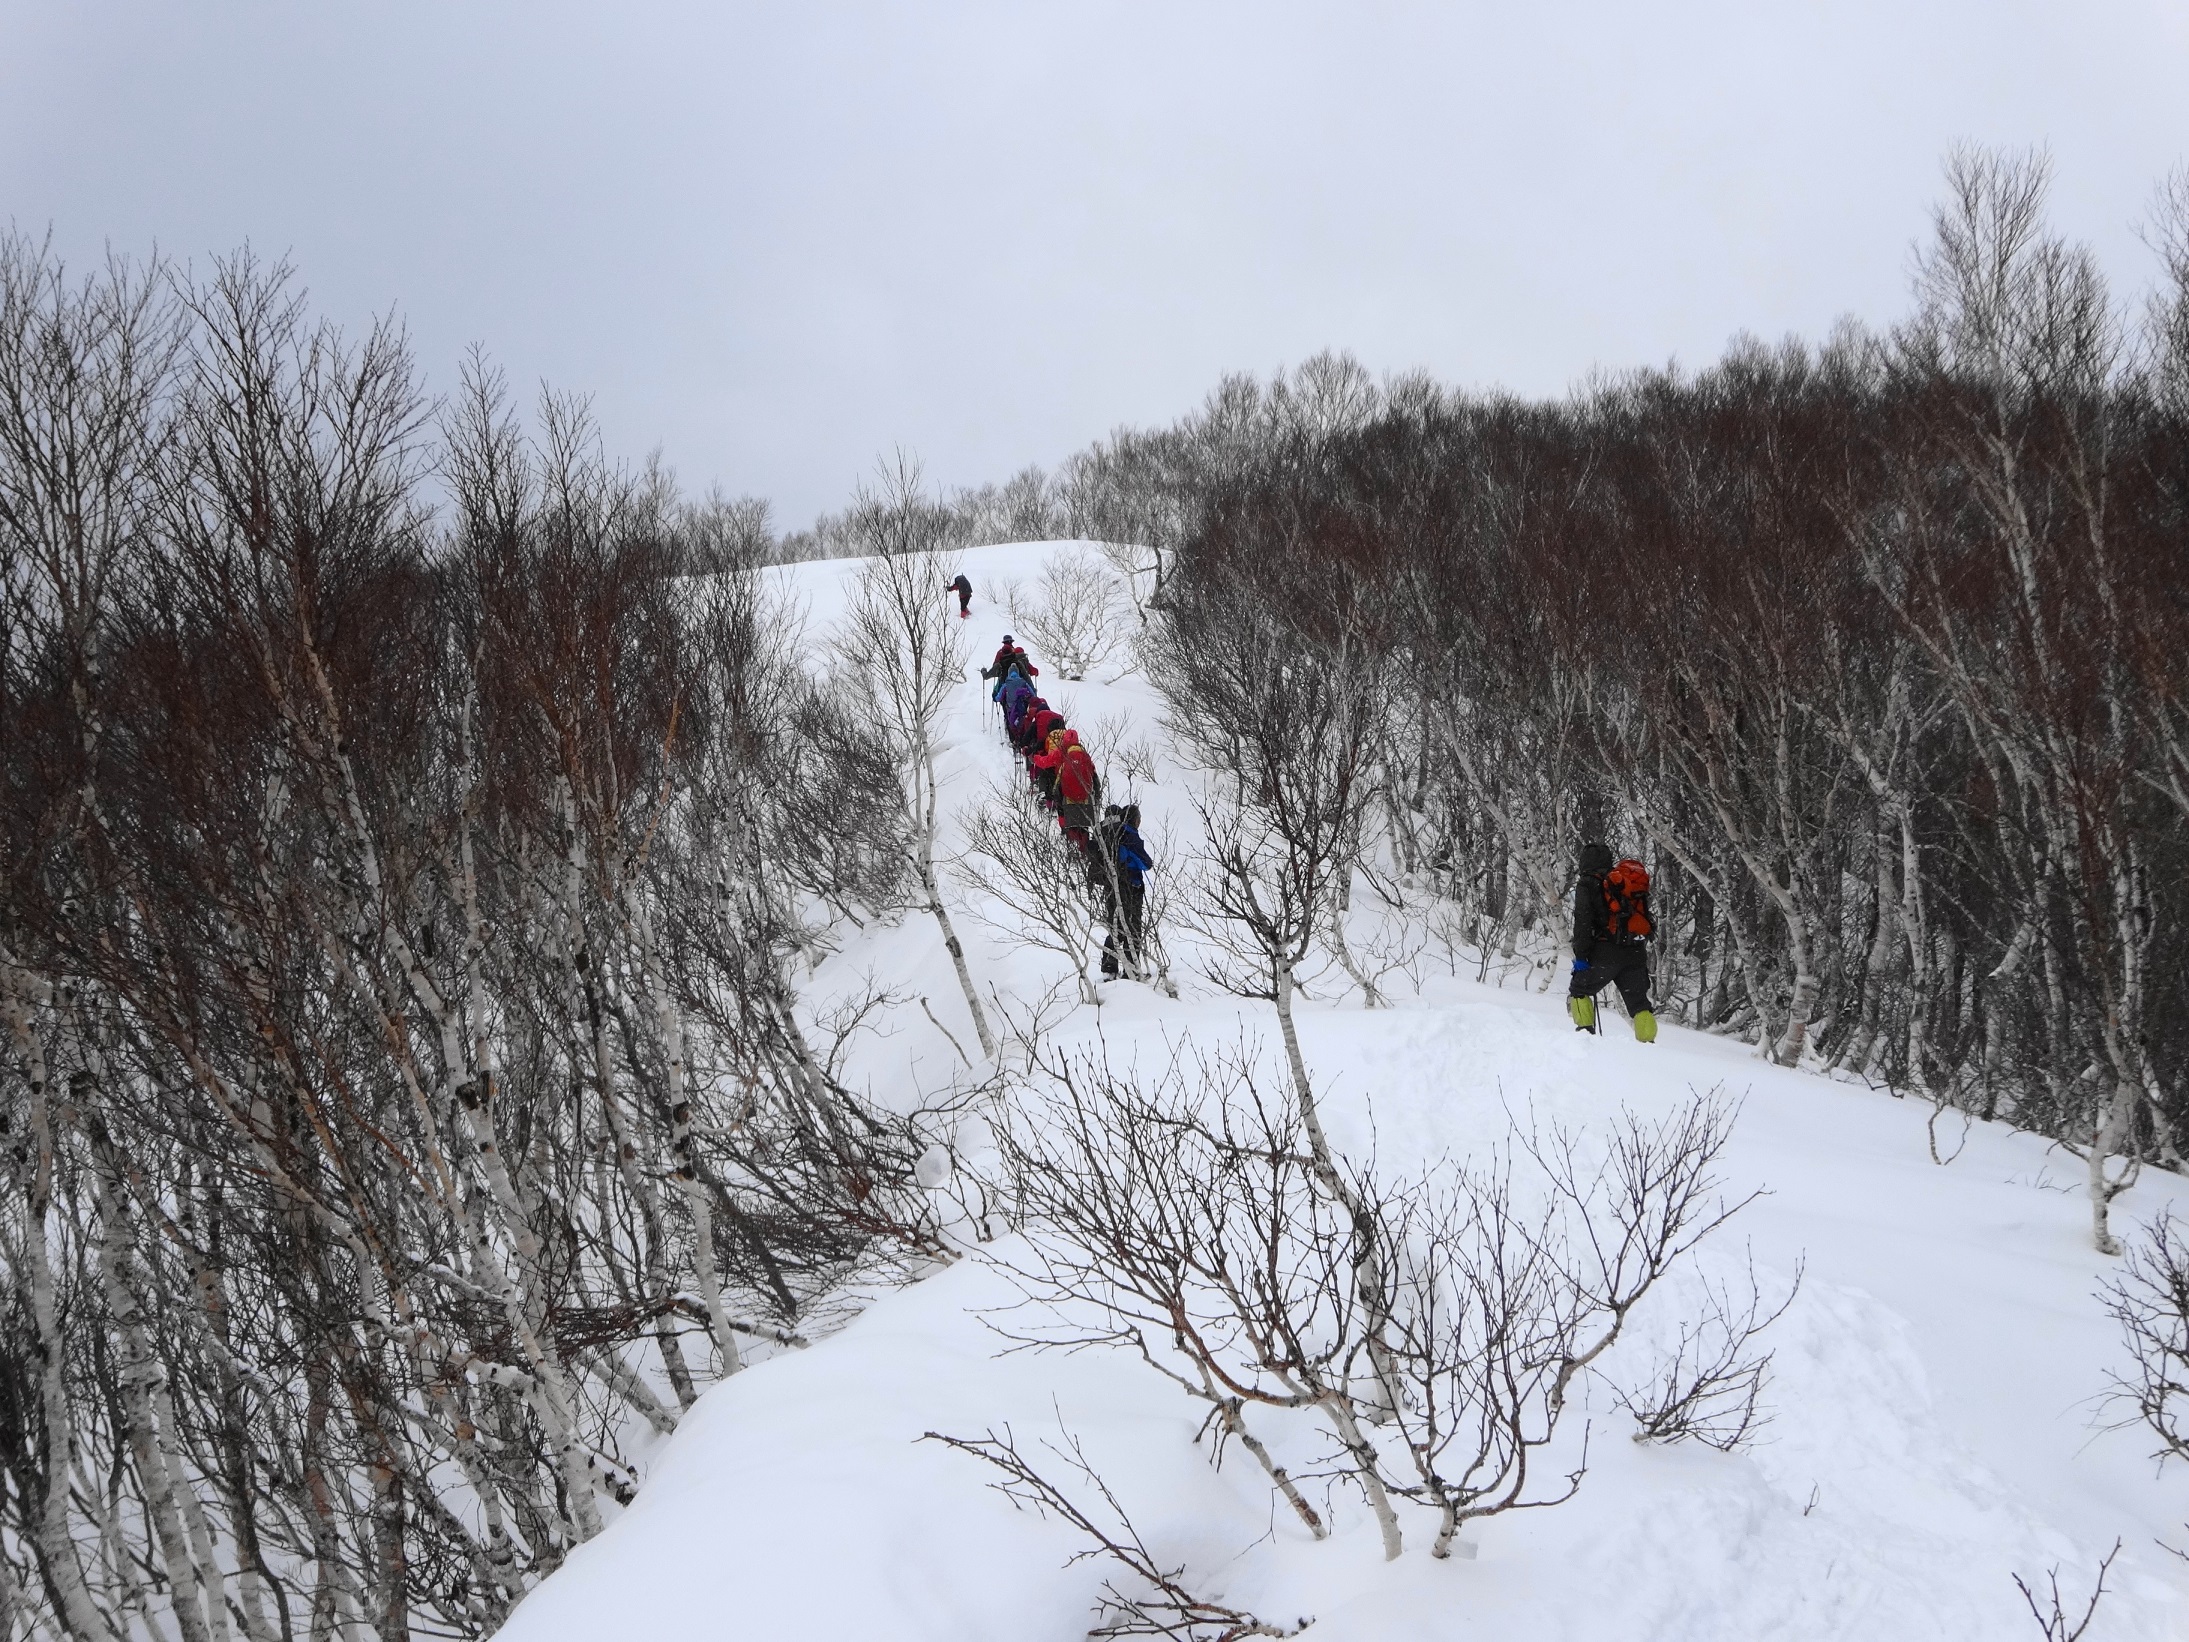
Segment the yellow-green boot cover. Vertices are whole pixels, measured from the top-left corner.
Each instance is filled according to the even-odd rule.
[[[1594,998],[1580,997],[1569,997],[1568,1002],[1570,1016],[1577,1028],[1586,1030],[1594,1027],[1596,1015],[1596,1006]]]
[[[1637,1040],[1644,1043],[1653,1043],[1657,1037],[1657,1024],[1654,1014],[1649,1011],[1642,1011],[1633,1017],[1634,1034]]]

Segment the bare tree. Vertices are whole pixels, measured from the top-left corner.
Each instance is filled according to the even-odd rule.
[[[902,897],[902,834],[873,815],[832,816],[829,795],[896,779],[869,734],[783,650],[751,574],[690,586],[678,506],[659,468],[609,462],[581,401],[550,395],[529,432],[477,361],[434,439],[406,343],[391,325],[352,340],[310,319],[285,271],[240,258],[109,326],[113,284],[72,285],[35,260],[5,264],[29,353],[0,350],[7,529],[42,532],[57,552],[5,556],[0,811],[8,889],[0,904],[0,1123],[12,1137],[0,1201],[0,1522],[8,1589],[39,1631],[89,1638],[482,1635],[635,1491],[634,1434],[672,1431],[704,1382],[841,1317],[853,1285],[896,1280],[949,1258],[913,1169],[932,1136],[851,1096],[801,1030],[787,966]],[[116,395],[166,324],[183,329],[171,374]],[[454,513],[442,535],[423,504],[430,471],[445,475]]]
[[[1322,1516],[1255,1426],[1296,1412],[1315,1416],[1333,1444],[1320,1467],[1357,1485],[1380,1523],[1387,1557],[1403,1549],[1400,1509],[1410,1503],[1434,1513],[1433,1555],[1451,1555],[1466,1521],[1571,1498],[1586,1460],[1540,1475],[1578,1375],[1591,1371],[1659,1281],[1742,1205],[1717,1199],[1712,1168],[1728,1134],[1729,1109],[1707,1097],[1660,1124],[1624,1123],[1601,1171],[1583,1171],[1572,1136],[1520,1134],[1502,1161],[1392,1186],[1342,1159],[1343,1192],[1331,1190],[1297,1099],[1270,1099],[1257,1086],[1251,1047],[1216,1059],[1174,1060],[1151,1085],[1090,1055],[1045,1061],[1037,1098],[1002,1131],[1007,1177],[1023,1208],[1028,1259],[1004,1258],[1034,1308],[1008,1331],[1027,1343],[1073,1347],[1104,1343],[1131,1350],[1207,1410],[1207,1429],[1247,1450],[1310,1533],[1323,1534]],[[1514,1164],[1529,1165],[1524,1189],[1515,1190]]]
[[[1118,581],[1082,551],[1068,550],[1049,555],[1031,592],[1016,582],[1005,584],[1013,628],[1031,639],[1042,656],[1052,658],[1065,679],[1078,681],[1110,665],[1128,647],[1134,628],[1124,617]]]
[[[960,822],[967,843],[956,864],[961,880],[998,910],[988,915],[1008,937],[1058,954],[1071,964],[1083,1002],[1099,1005],[1102,998],[1087,969],[1096,909],[1081,861],[1023,782],[1013,781],[966,808]]]
[[[906,857],[926,911],[935,919],[952,962],[984,1056],[993,1062],[998,1049],[943,897],[935,859],[940,797],[936,727],[948,693],[966,679],[964,641],[947,620],[939,593],[956,571],[935,556],[939,544],[916,467],[903,457],[884,473],[880,491],[862,497],[854,512],[868,557],[837,644],[866,691],[875,720],[891,737],[899,767],[894,794],[873,794],[875,802],[891,804]]]

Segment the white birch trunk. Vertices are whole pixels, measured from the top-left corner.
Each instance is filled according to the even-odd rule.
[[[128,1223],[111,1174],[111,1160],[105,1160],[93,1171],[101,1228],[98,1257],[110,1315],[120,1346],[118,1377],[127,1440],[162,1565],[171,1589],[170,1608],[183,1642],[211,1642],[205,1619],[199,1573],[177,1503],[174,1459],[160,1431],[156,1405],[165,1377],[149,1338],[137,1289]]]
[[[706,1184],[698,1178],[692,1131],[692,1113],[683,1022],[659,965],[649,914],[634,893],[628,897],[640,944],[641,961],[653,999],[653,1017],[664,1061],[678,1184],[686,1196],[693,1225],[693,1268],[724,1379],[744,1367],[722,1296],[713,1243],[712,1201]]]
[[[923,724],[914,739],[915,780],[920,796],[916,850],[916,870],[929,913],[934,917],[948,950],[985,1058],[993,1065],[998,1057],[997,1043],[974,985],[962,944],[956,933],[941,894],[934,858],[938,818],[939,794],[932,743]]]
[[[1294,987],[1291,963],[1280,954],[1270,953],[1270,968],[1279,1027],[1319,1182],[1352,1220],[1355,1288],[1365,1314],[1367,1346],[1382,1406],[1395,1411],[1400,1406],[1398,1377],[1388,1346],[1390,1299],[1388,1279],[1373,1217],[1338,1167],[1321,1120],[1291,1010]],[[1322,1401],[1337,1433],[1352,1455],[1355,1470],[1380,1528],[1385,1560],[1395,1560],[1404,1549],[1401,1528],[1382,1476],[1375,1446],[1360,1429],[1348,1396],[1333,1394]]]
[[[50,1221],[55,1155],[48,1062],[33,1017],[34,1004],[48,994],[44,984],[0,956],[0,994],[29,1086],[28,1121],[32,1152],[23,1241],[41,1415],[46,1441],[45,1465],[47,1485],[31,1526],[39,1546],[48,1588],[63,1623],[75,1637],[107,1642],[115,1636],[91,1600],[68,1517],[69,1481],[75,1458],[51,1251]]]

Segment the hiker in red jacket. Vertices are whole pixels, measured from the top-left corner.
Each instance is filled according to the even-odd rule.
[[[1044,699],[1037,696],[1027,705],[1012,736],[1013,746],[1028,759],[1044,748],[1048,734],[1063,725],[1063,717],[1054,711]]]
[[[1100,779],[1091,756],[1073,732],[1066,732],[1071,738],[1064,749],[1057,768],[1056,792],[1058,800],[1059,823],[1066,835],[1082,853],[1087,849],[1101,787]]]
[[[1069,748],[1076,740],[1076,732],[1062,726],[1060,718],[1058,726],[1049,732],[1040,751],[1029,760],[1029,773],[1046,806],[1054,809],[1058,801],[1057,786],[1061,768]]]

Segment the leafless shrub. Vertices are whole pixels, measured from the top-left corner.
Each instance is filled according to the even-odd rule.
[[[2058,1583],[2059,1569],[2055,1566],[2047,1575],[2046,1600],[2041,1607],[2038,1595],[2019,1575],[2014,1575],[2014,1583],[2022,1595],[2029,1612],[2048,1642],[2079,1642],[2086,1634],[2105,1591],[2106,1576],[2121,1547],[2119,1540],[2099,1564],[2093,1590],[2079,1618],[2071,1619],[2063,1602]]]
[[[1081,550],[1062,550],[1049,556],[1030,594],[1020,583],[1007,584],[1009,607],[1015,632],[1032,641],[1037,655],[1052,659],[1064,678],[1076,681],[1107,667],[1125,653],[1134,629],[1115,577]]]
[[[1346,1164],[1341,1185],[1297,1102],[1261,1091],[1251,1048],[1210,1059],[1175,1059],[1151,1086],[1092,1055],[1049,1060],[1044,1088],[1001,1133],[1007,1174],[1024,1207],[1030,1260],[1013,1271],[1038,1313],[1006,1326],[1027,1344],[1125,1346],[1208,1410],[1209,1429],[1246,1449],[1310,1532],[1323,1534],[1323,1517],[1254,1429],[1256,1421],[1307,1412],[1331,1440],[1319,1473],[1357,1485],[1380,1521],[1389,1557],[1402,1545],[1397,1507],[1408,1502],[1435,1515],[1434,1556],[1450,1555],[1462,1524],[1482,1516],[1561,1503],[1579,1487],[1586,1456],[1544,1480],[1537,1460],[1555,1439],[1572,1382],[1618,1339],[1632,1310],[1699,1241],[1740,1207],[1717,1198],[1712,1168],[1729,1132],[1730,1108],[1704,1097],[1660,1123],[1623,1122],[1601,1167],[1585,1168],[1574,1136],[1519,1132],[1501,1161],[1390,1186]]]
[[[946,699],[966,678],[965,641],[936,596],[955,568],[935,557],[940,528],[915,463],[902,456],[883,471],[878,489],[863,494],[850,519],[867,556],[836,641],[837,651],[866,694],[872,722],[888,736],[896,778],[872,796],[885,801],[908,873],[943,939],[984,1056],[993,1062],[997,1045],[940,888],[936,852],[941,787],[936,766],[936,724]]]
[[[1130,719],[1123,715],[1106,715],[1082,727],[1082,737],[1095,754],[1098,764],[1112,775],[1118,801],[1130,801],[1131,789],[1114,782],[1115,777],[1151,786],[1158,785],[1159,757],[1154,742],[1145,735],[1132,735]]]
[[[1008,937],[1061,955],[1072,965],[1083,1001],[1099,1005],[1101,996],[1086,967],[1097,910],[1081,859],[1023,781],[1014,780],[964,809],[960,823],[967,845],[953,864],[961,880],[996,911],[976,911]]]
[[[1761,1335],[1784,1315],[1798,1293],[1802,1273],[1798,1267],[1786,1297],[1768,1309],[1750,1265],[1745,1298],[1736,1298],[1728,1285],[1705,1281],[1703,1302],[1696,1313],[1679,1321],[1677,1343],[1670,1356],[1660,1360],[1655,1375],[1638,1389],[1615,1389],[1621,1405],[1636,1420],[1636,1441],[1670,1442],[1691,1439],[1726,1453],[1745,1447],[1769,1420],[1760,1407],[1772,1354],[1757,1347]]]
[[[1081,1489],[1098,1501],[1082,1505],[1070,1491],[1042,1475],[1019,1451],[1008,1426],[999,1438],[993,1431],[976,1440],[927,1432],[924,1437],[980,1459],[1003,1473],[1005,1480],[993,1485],[1017,1506],[1063,1521],[1094,1543],[1072,1561],[1098,1556],[1110,1559],[1132,1578],[1130,1589],[1106,1580],[1098,1625],[1087,1633],[1092,1637],[1161,1636],[1184,1642],[1240,1642],[1249,1637],[1294,1637],[1313,1624],[1307,1617],[1282,1626],[1197,1595],[1183,1584],[1184,1567],[1166,1568],[1147,1544],[1110,1488],[1088,1462],[1077,1439],[1068,1437],[1065,1448],[1044,1442],[1051,1455],[1079,1478]]]
[[[2159,1440],[2158,1457],[2189,1460],[2189,1235],[2170,1213],[2152,1224],[2143,1240],[2129,1248],[2119,1274],[2100,1290],[2108,1314],[2120,1328],[2134,1369],[2113,1375],[2112,1401],[2129,1409]]]
[[[1163,552],[1157,548],[1134,543],[1104,540],[1099,545],[1102,555],[1117,574],[1137,620],[1144,625],[1150,610],[1160,598],[1166,565]]]

